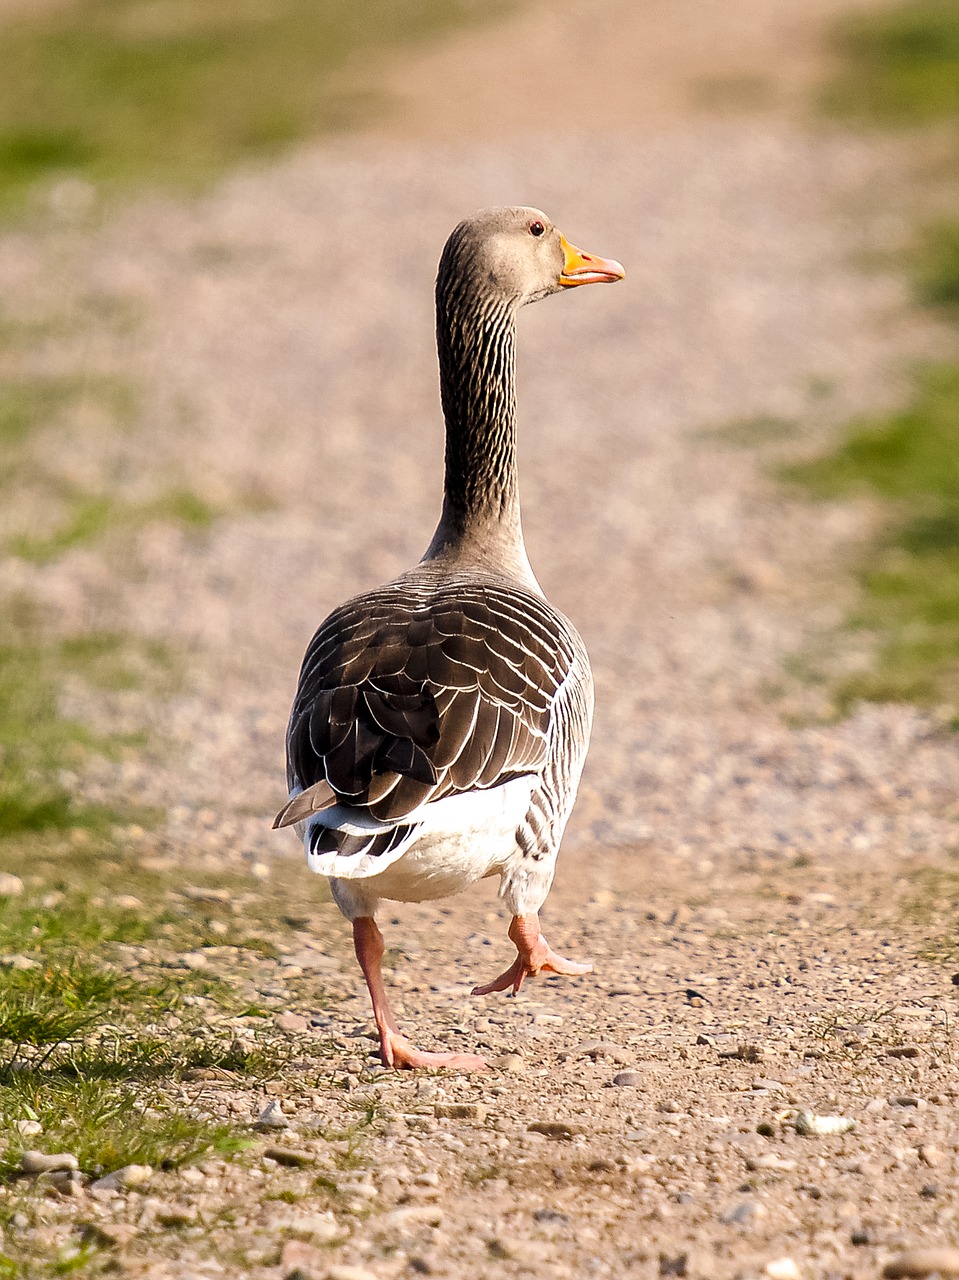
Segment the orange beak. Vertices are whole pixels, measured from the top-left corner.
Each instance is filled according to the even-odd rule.
[[[611,259],[606,259],[585,253],[569,243],[563,235],[560,242],[565,255],[564,266],[558,282],[563,286],[573,286],[601,282],[614,282],[624,278],[625,270],[619,262]]]

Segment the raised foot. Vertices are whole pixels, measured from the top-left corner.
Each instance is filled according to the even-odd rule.
[[[433,1053],[417,1050],[404,1036],[388,1031],[381,1044],[381,1053],[385,1065],[397,1069],[450,1069],[462,1071],[473,1071],[487,1069],[488,1063],[480,1055],[450,1052],[446,1053]]]
[[[551,949],[540,934],[537,940],[530,949],[528,955],[518,954],[512,966],[491,982],[474,988],[472,995],[484,995],[511,988],[514,994],[518,993],[526,977],[535,975],[544,970],[566,976],[579,976],[593,971],[592,964],[573,961],[560,956]]]

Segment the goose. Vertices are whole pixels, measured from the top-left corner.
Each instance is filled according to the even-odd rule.
[[[329,877],[333,899],[352,925],[355,953],[368,987],[385,1067],[476,1070],[488,1065],[478,1054],[421,1052],[400,1032],[382,977],[383,938],[374,918],[380,899],[417,902],[449,896],[488,876],[498,876],[517,958],[501,975],[473,989],[473,995],[520,989],[526,977],[543,972],[581,976],[593,967],[555,954],[540,931],[538,914],[551,887],[560,842],[571,811],[587,751],[593,704],[592,678],[585,646],[572,623],[548,602],[532,571],[523,539],[516,465],[515,320],[519,307],[573,287],[620,280],[626,272],[618,262],[585,253],[571,245],[543,212],[529,206],[483,209],[454,228],[440,258],[435,295],[441,398],[446,428],[444,497],[438,526],[421,562],[389,583],[349,599],[330,614],[315,633],[303,660],[286,738],[289,798],[273,827],[296,826],[310,870]]]

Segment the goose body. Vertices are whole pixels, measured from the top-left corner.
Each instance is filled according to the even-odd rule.
[[[336,903],[353,924],[355,948],[371,993],[384,1062],[396,1066],[450,1066],[468,1069],[486,1065],[476,1055],[420,1053],[398,1031],[379,968],[384,943],[373,918],[380,900],[420,901],[448,896],[487,876],[500,876],[500,893],[513,918],[509,933],[518,948],[515,964],[474,994],[519,987],[526,976],[544,969],[576,975],[590,968],[555,955],[540,934],[537,913],[547,895],[586,755],[594,699],[587,652],[572,623],[546,600],[529,565],[522,536],[515,459],[514,317],[519,306],[571,285],[621,279],[621,266],[574,250],[538,209],[513,207],[483,211],[458,226],[446,244],[437,279],[437,339],[447,439],[443,515],[421,564],[385,585],[347,600],[320,625],[304,657],[287,736],[289,799],[275,825],[298,825],[310,869],[328,876]]]

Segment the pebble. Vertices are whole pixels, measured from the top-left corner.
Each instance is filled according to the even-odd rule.
[[[580,1126],[561,1121],[540,1121],[529,1124],[527,1128],[528,1132],[540,1134],[553,1139],[569,1140],[582,1131]]]
[[[323,1276],[323,1280],[378,1280],[377,1276],[368,1269],[350,1265],[334,1265],[328,1267]]]
[[[796,1115],[794,1123],[796,1133],[805,1136],[822,1136],[842,1134],[851,1131],[855,1126],[855,1121],[851,1118],[837,1115],[827,1116],[820,1116],[806,1110],[799,1110]]]
[[[918,1149],[918,1154],[920,1161],[928,1167],[932,1168],[937,1167],[942,1164],[944,1158],[941,1149],[933,1144],[921,1144]]]
[[[944,1280],[954,1277],[959,1277],[959,1249],[945,1246],[939,1247],[920,1248],[908,1250],[893,1257],[886,1265],[882,1273],[886,1280],[921,1280],[925,1277],[938,1276]]]
[[[209,964],[209,957],[202,951],[191,951],[180,954],[172,964],[172,967],[195,971],[207,968]]]
[[[262,1152],[263,1157],[286,1167],[299,1168],[306,1167],[314,1163],[314,1157],[311,1153],[280,1146],[266,1146]]]
[[[147,1184],[153,1175],[153,1169],[150,1165],[130,1164],[114,1171],[96,1180],[92,1185],[92,1189],[100,1191],[109,1190],[117,1191],[134,1189]]]
[[[14,1122],[14,1127],[22,1137],[33,1137],[43,1132],[43,1126],[38,1121],[32,1120],[22,1119]]]
[[[33,1150],[28,1150],[23,1152],[21,1159],[21,1170],[27,1174],[37,1174],[62,1170],[79,1170],[79,1161],[75,1155],[68,1153],[49,1154]]]
[[[435,1118],[456,1119],[468,1119],[483,1122],[487,1119],[488,1112],[487,1107],[480,1103],[435,1103],[433,1109]]]
[[[309,1027],[309,1020],[305,1016],[294,1013],[281,1013],[276,1016],[274,1020],[276,1026],[279,1030],[291,1033],[305,1032]]]
[[[0,897],[10,898],[22,895],[24,891],[24,884],[21,878],[13,874],[4,872],[0,874]]]
[[[272,1099],[260,1114],[253,1126],[255,1130],[262,1132],[289,1129],[289,1120],[283,1113],[281,1101],[277,1099]]]
[[[595,1060],[599,1058],[607,1058],[614,1062],[625,1064],[631,1060],[631,1055],[627,1050],[611,1041],[599,1040],[588,1040],[579,1044],[572,1049],[559,1055],[561,1061],[585,1057]]]
[[[129,1244],[137,1233],[136,1228],[129,1224],[106,1222],[87,1222],[80,1225],[80,1237],[85,1242],[107,1248],[121,1248]]]
[[[633,1087],[640,1087],[644,1082],[644,1078],[641,1072],[631,1070],[627,1070],[616,1073],[611,1081],[614,1086]]]
[[[156,1209],[156,1220],[160,1225],[171,1228],[185,1227],[197,1223],[199,1216],[197,1206],[186,1204],[164,1204]]]
[[[761,1216],[759,1206],[752,1201],[746,1200],[723,1213],[719,1220],[722,1225],[745,1225],[753,1221],[756,1217]]]
[[[794,1259],[787,1256],[770,1261],[765,1268],[765,1274],[772,1280],[801,1280],[801,1274],[799,1268]]]
[[[511,1073],[520,1073],[526,1070],[526,1061],[522,1055],[514,1053],[508,1053],[496,1058],[493,1064],[498,1069]]]
[[[758,1063],[765,1057],[765,1051],[762,1046],[751,1043],[743,1043],[730,1050],[718,1050],[718,1056],[722,1059],[743,1061],[749,1063]]]
[[[326,1212],[303,1212],[282,1222],[282,1228],[303,1239],[322,1244],[328,1243],[344,1234],[344,1230],[336,1221],[332,1213]]]
[[[745,1162],[748,1171],[764,1171],[787,1172],[794,1171],[797,1167],[797,1161],[780,1157],[773,1153],[768,1153],[753,1157],[747,1158]]]

